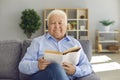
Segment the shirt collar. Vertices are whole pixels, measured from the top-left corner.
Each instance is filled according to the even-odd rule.
[[[47,35],[45,35],[47,39],[55,39],[56,40],[53,36],[48,33],[45,34]],[[70,37],[66,34],[67,35],[63,38],[65,39],[69,41],[70,41]]]

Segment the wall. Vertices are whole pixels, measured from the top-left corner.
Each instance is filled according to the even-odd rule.
[[[7,40],[18,39],[22,40],[27,39],[25,35],[22,30],[21,30],[19,26],[21,13],[24,9],[31,8],[36,10],[37,12],[41,17],[43,20],[43,10],[46,8],[88,8],[89,10],[89,21],[90,39],[93,43],[93,47],[94,49],[95,34],[95,30],[100,28],[101,26],[99,22],[99,20],[105,19],[109,19],[109,18],[116,21],[115,28],[119,28],[120,26],[118,26],[120,23],[120,17],[119,19],[120,13],[120,1],[118,0],[0,0],[0,40]],[[39,30],[34,34],[33,34],[32,38],[36,37],[43,34],[43,27],[41,26],[40,30]]]
[[[95,30],[104,30],[104,28],[99,22],[100,20],[107,19],[115,20],[115,24],[111,26],[114,26],[110,28],[113,29],[111,30],[118,29],[120,30],[120,0],[91,0],[93,1],[89,0],[85,0],[86,5],[84,6],[87,7],[88,7],[89,11],[89,22],[90,20],[89,24],[90,28],[89,27],[90,33],[90,40],[91,40],[93,44],[93,49],[95,46],[94,47],[95,43]]]

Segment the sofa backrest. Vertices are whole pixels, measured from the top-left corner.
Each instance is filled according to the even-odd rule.
[[[92,45],[90,41],[91,40],[79,40],[79,41],[81,44],[86,55],[89,61],[91,60],[92,54]]]
[[[19,74],[18,65],[20,60],[21,52],[21,42],[20,41],[10,40],[6,40],[4,41],[0,41],[0,80],[19,80]]]

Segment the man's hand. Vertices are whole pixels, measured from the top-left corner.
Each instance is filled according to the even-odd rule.
[[[50,62],[43,58],[40,58],[38,61],[38,68],[41,70],[45,70],[46,68],[50,63]]]
[[[72,64],[65,62],[63,64],[64,71],[65,70],[68,75],[73,75],[75,72],[76,71],[75,66],[72,65]]]

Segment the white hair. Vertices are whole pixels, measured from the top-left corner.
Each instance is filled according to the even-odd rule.
[[[66,21],[66,26],[67,24],[67,16],[65,12],[61,10],[56,9],[52,11],[48,14],[47,19],[48,20],[47,25],[49,25],[49,20],[52,15],[63,15],[65,17]]]

